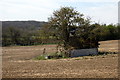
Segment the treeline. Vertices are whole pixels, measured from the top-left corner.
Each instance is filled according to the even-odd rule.
[[[3,30],[2,39],[2,44],[3,46],[16,45],[20,45],[24,46],[27,45],[33,45],[37,43],[37,44],[42,42],[40,40],[38,37],[36,37],[38,33],[37,31],[29,31],[15,27],[7,27],[7,28]]]
[[[98,26],[96,27],[96,31],[95,35],[98,35],[98,39],[99,41],[112,40],[116,40],[120,39],[120,33],[119,35],[120,27],[120,26],[111,24],[110,25],[102,24],[104,25],[97,24],[93,24],[93,26]]]
[[[45,25],[47,22],[32,21],[2,21],[2,46],[18,45],[24,46],[29,45],[41,44],[41,39],[39,37],[39,29],[41,29],[41,27]]]
[[[55,43],[59,42],[54,38],[49,36],[49,34],[47,34],[48,29],[47,31],[46,29],[43,24],[40,29],[38,29],[40,28],[36,29],[33,27],[32,29],[24,28],[19,28],[16,26],[14,26],[4,27],[2,31],[2,46],[18,45],[22,46],[33,45],[46,44]],[[95,39],[101,41],[110,40],[115,40],[120,39],[120,35],[119,33],[120,27],[116,25],[111,24],[109,25],[92,24],[91,27],[96,27],[95,31],[93,31],[95,32],[91,34],[94,36],[95,35],[97,39]]]

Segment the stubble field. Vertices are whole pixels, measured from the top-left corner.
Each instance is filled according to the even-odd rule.
[[[64,59],[50,60],[34,60],[33,58],[37,57],[37,56],[42,54],[44,48],[46,48],[46,53],[49,52],[49,53],[54,52],[55,52],[56,48],[55,50],[56,45],[41,45],[37,46],[27,46],[19,47],[21,46],[9,47],[3,47],[3,58],[2,62],[3,66],[3,73],[2,77],[5,78],[117,78],[118,76],[118,54],[111,54],[100,56],[89,56],[73,58]]]

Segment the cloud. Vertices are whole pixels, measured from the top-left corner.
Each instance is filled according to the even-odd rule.
[[[118,2],[120,0],[61,0],[61,2]]]
[[[58,5],[54,0],[49,1],[51,0],[2,0],[0,3],[0,4],[2,7],[1,11],[3,12],[1,13],[0,14],[1,15],[3,16],[0,18],[4,20],[9,19],[15,19],[19,18],[17,19],[23,19],[21,18],[26,19],[30,19],[34,18],[32,19],[43,20],[47,20],[47,17],[50,16],[50,13],[51,15],[55,7],[56,9]]]
[[[114,24],[118,23],[118,9],[117,4],[105,4],[100,6],[96,6],[88,7],[88,8],[84,10],[84,13],[92,18],[93,21],[101,23],[105,23],[109,24],[114,23]]]
[[[100,21],[102,23],[117,23],[117,16],[118,18],[117,13],[118,13],[117,10],[117,4],[118,0],[1,0],[0,3],[0,11],[3,13],[0,13],[0,19],[3,20],[32,20],[47,21],[47,18],[51,16],[53,12],[53,11],[58,9],[62,6],[70,6],[74,7],[79,11],[92,18],[92,20],[97,22]]]

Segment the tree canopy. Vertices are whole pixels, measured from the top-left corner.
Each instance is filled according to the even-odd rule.
[[[60,43],[63,44],[64,49],[67,50],[72,47],[77,49],[80,48],[78,49],[83,48],[88,48],[97,47],[98,45],[98,39],[97,41],[96,37],[97,36],[93,37],[92,33],[94,30],[96,26],[94,26],[90,25],[90,18],[85,18],[83,14],[80,13],[73,8],[71,7],[63,7],[59,10],[57,10],[53,12],[53,16],[50,17],[48,22],[48,26],[49,30],[48,32],[50,32],[49,34],[57,39],[60,40]]]

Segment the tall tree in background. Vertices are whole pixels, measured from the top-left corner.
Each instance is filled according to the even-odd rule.
[[[72,47],[77,48],[90,48],[91,44],[90,46],[90,41],[89,39],[90,35],[89,35],[94,28],[95,27],[91,27],[90,23],[90,19],[89,18],[85,18],[84,15],[75,10],[73,9],[75,8],[69,7],[62,7],[61,9],[53,12],[53,16],[49,18],[48,25],[49,31],[47,32],[50,32],[50,36],[52,36],[61,41],[59,42],[62,44],[63,44],[64,49],[67,50]],[[95,47],[94,45],[93,47]]]

